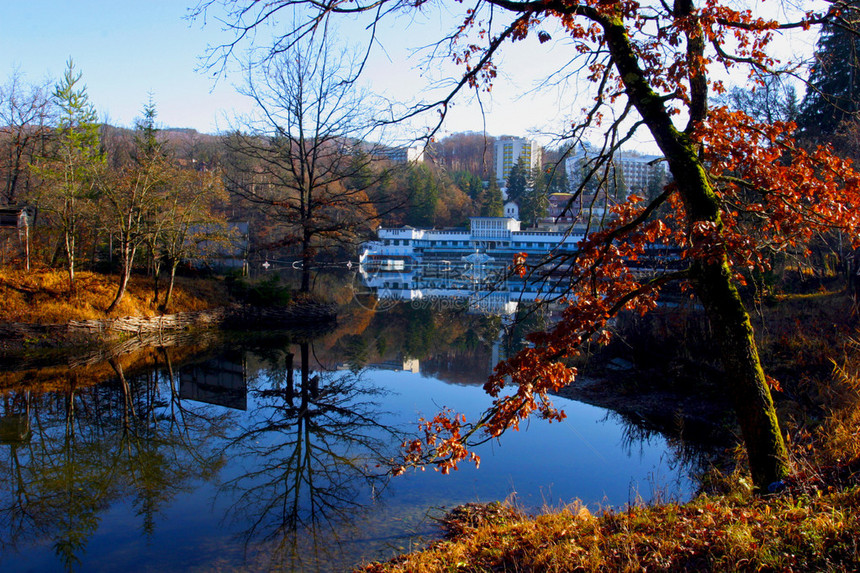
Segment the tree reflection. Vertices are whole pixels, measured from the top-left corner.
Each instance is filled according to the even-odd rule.
[[[54,552],[64,568],[71,571],[79,565],[88,543],[106,510],[115,502],[127,499],[135,509],[145,536],[153,535],[156,517],[165,505],[193,480],[210,478],[223,463],[213,441],[230,425],[230,416],[201,409],[190,411],[179,402],[168,349],[163,349],[164,368],[127,380],[120,362],[111,360],[117,381],[96,386],[80,387],[73,371],[62,380],[64,391],[38,394],[11,389],[0,400],[2,419],[25,419],[27,434],[4,438],[0,456],[0,553],[8,555],[24,544],[50,540]]]
[[[278,360],[268,359],[271,366],[258,381],[260,389],[253,391],[257,412],[224,452],[247,470],[224,485],[235,494],[232,517],[248,524],[243,534],[246,548],[255,543],[263,543],[269,547],[273,567],[297,566],[304,561],[318,565],[339,540],[339,532],[372,503],[385,484],[384,470],[377,469],[378,462],[391,456],[399,441],[397,431],[379,423],[379,406],[374,400],[381,392],[369,386],[358,369],[328,370],[312,365],[310,341],[298,342],[298,358],[287,349]]]
[[[671,413],[646,413],[642,412],[609,410],[605,419],[613,421],[622,430],[620,447],[630,456],[637,450],[641,456],[645,447],[657,440],[663,441],[669,455],[663,460],[667,468],[681,478],[682,473],[692,476],[702,476],[726,458],[727,451],[726,444],[731,443],[731,438],[725,429],[707,421],[688,416],[681,410]],[[651,493],[657,497],[666,493],[658,489]],[[658,487],[669,484],[651,484]],[[683,468],[683,473],[676,470]]]

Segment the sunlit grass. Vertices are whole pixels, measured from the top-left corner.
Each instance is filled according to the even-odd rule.
[[[0,269],[0,322],[20,322],[49,324],[80,320],[111,318],[130,316],[150,317],[160,314],[154,295],[152,278],[133,276],[122,301],[109,316],[105,311],[116,294],[117,280],[115,276],[86,272],[77,273],[77,287],[74,295],[69,292],[67,275],[61,271],[44,269],[28,272]],[[195,311],[219,306],[228,302],[228,296],[223,284],[216,280],[178,278],[169,312]],[[162,280],[160,295],[163,299],[166,283]]]
[[[592,571],[684,571],[697,570],[720,571],[757,570],[782,571],[855,571],[860,563],[857,535],[860,510],[860,489],[856,486],[845,490],[818,494],[738,501],[732,497],[702,496],[684,505],[670,504],[604,512],[595,516],[577,504],[535,517],[518,514],[464,529],[455,538],[437,542],[424,551],[407,555],[392,562],[367,565],[363,570],[371,572],[504,571],[533,572]]]

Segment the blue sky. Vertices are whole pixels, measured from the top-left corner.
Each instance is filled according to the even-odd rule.
[[[17,67],[29,83],[61,76],[69,57],[73,58],[100,116],[114,125],[131,126],[152,92],[159,114],[159,123],[169,127],[191,127],[210,134],[229,127],[232,116],[249,111],[249,103],[235,91],[241,75],[234,72],[216,83],[210,75],[197,70],[208,45],[215,45],[230,38],[211,17],[207,26],[184,19],[195,0],[3,0],[0,22],[0,84]],[[442,135],[450,132],[485,129],[490,135],[525,135],[531,130],[554,131],[567,115],[586,104],[577,100],[578,86],[571,82],[564,90],[542,87],[539,92],[531,91],[547,71],[570,57],[569,47],[555,39],[541,46],[533,35],[502,53],[499,63],[502,74],[496,82],[492,97],[485,97],[483,111],[472,101],[461,99],[453,109]],[[451,28],[443,9],[388,21],[381,35],[381,50],[377,50],[366,75],[372,89],[399,101],[424,96],[428,78],[445,77],[446,69],[438,63],[422,67],[422,53],[409,50],[430,43],[440,30]],[[359,27],[341,29],[340,37],[357,38]],[[814,38],[801,46],[796,43],[790,49],[811,50]]]
[[[246,105],[227,80],[215,85],[209,76],[195,71],[209,41],[215,40],[221,35],[217,27],[206,27],[183,20],[187,8],[181,0],[151,0],[138,2],[95,0],[46,0],[16,1],[4,0],[0,22],[0,82],[4,83],[14,68],[18,68],[30,83],[61,76],[70,56],[81,73],[90,97],[101,117],[117,125],[131,126],[151,92],[158,108],[160,121],[164,126],[196,128],[201,131],[214,132],[217,126],[224,126],[223,115]]]
[[[207,47],[230,38],[211,17],[207,25],[184,19],[193,0],[153,0],[132,2],[123,0],[4,0],[0,22],[0,83],[4,83],[16,67],[30,83],[61,76],[71,56],[102,119],[116,125],[131,126],[152,92],[162,126],[191,127],[208,133],[229,127],[230,118],[251,108],[245,99],[236,93],[235,85],[242,82],[239,74],[235,72],[215,83],[211,75],[198,70]],[[509,57],[506,76],[497,84],[492,98],[484,97],[485,124],[480,107],[463,100],[453,108],[444,133],[486,129],[491,134],[524,134],[533,127],[545,127],[557,113],[558,103],[547,99],[543,105],[527,92],[532,86],[530,80],[510,71],[534,68],[536,61],[521,44]],[[421,56],[402,49],[402,43],[417,47],[429,41],[443,24],[428,17],[430,26],[411,26],[408,32],[402,19],[385,31],[385,52],[378,52],[367,76],[372,88],[396,99],[411,99],[420,94],[428,78],[439,74],[439,67],[420,68]]]

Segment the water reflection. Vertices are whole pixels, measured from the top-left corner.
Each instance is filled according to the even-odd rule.
[[[552,313],[519,307],[512,316],[401,305],[376,313],[365,304],[342,311],[336,330],[195,336],[191,347],[167,341],[153,347],[102,351],[103,361],[65,356],[56,364],[10,366],[3,375],[7,388],[0,394],[0,567],[4,570],[90,570],[145,566],[166,571],[194,568],[317,570],[346,570],[363,559],[391,556],[391,543],[404,547],[429,508],[471,501],[503,499],[515,488],[530,507],[541,505],[540,496],[551,487],[554,499],[582,498],[587,503],[625,503],[628,485],[649,472],[672,448],[657,434],[637,432],[630,420],[607,419],[605,411],[572,402],[567,405],[570,420],[551,427],[536,421],[526,430],[487,446],[481,471],[465,468],[452,477],[420,472],[389,482],[378,464],[394,456],[420,414],[429,415],[445,404],[474,415],[488,405],[481,387],[497,359],[522,347],[526,331],[547,326]],[[690,489],[689,480],[677,488],[683,496]]]
[[[378,462],[391,456],[402,438],[396,430],[380,423],[380,391],[362,377],[361,370],[324,370],[311,356],[311,341],[301,340],[268,357],[266,369],[259,374],[254,392],[255,416],[239,427],[224,449],[225,453],[246,470],[225,482],[221,487],[234,501],[229,514],[234,522],[245,525],[242,534],[246,548],[264,543],[269,553],[269,567],[291,570],[332,560],[342,528],[366,508],[383,489],[387,480]]]
[[[525,305],[531,305],[537,302],[555,303],[569,292],[569,277],[560,266],[547,265],[545,269],[535,270],[523,275],[511,272],[512,259],[496,259],[475,253],[458,259],[433,261],[420,263],[401,261],[397,266],[386,260],[369,260],[360,264],[354,279],[358,292],[373,295],[384,310],[399,302],[434,302],[437,308],[460,309],[479,314],[509,316]]]
[[[99,526],[104,512],[114,503],[129,502],[142,535],[152,536],[158,514],[193,481],[212,479],[224,463],[216,444],[230,423],[229,414],[189,409],[180,401],[174,378],[156,371],[132,381],[127,379],[121,362],[112,358],[108,363],[117,376],[113,381],[95,386],[80,386],[74,376],[56,382],[60,389],[53,392],[7,391],[2,398],[2,419],[14,419],[18,428],[27,428],[18,440],[5,439],[0,455],[0,545],[4,556],[25,545],[49,543],[60,565],[71,570],[81,563],[90,539]],[[170,370],[169,349],[163,349],[166,369]]]

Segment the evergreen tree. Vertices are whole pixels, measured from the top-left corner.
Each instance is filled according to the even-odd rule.
[[[157,109],[151,93],[142,111],[142,117],[135,121],[135,129],[136,127],[135,140],[136,147],[135,154],[135,159],[139,164],[148,159],[153,159],[167,156],[167,151],[162,143],[158,138],[159,129],[156,123]]]
[[[456,171],[451,174],[452,178],[455,183],[462,191],[468,195],[473,202],[478,201],[483,191],[483,186],[480,177],[470,172],[461,170],[460,171]]]
[[[548,198],[550,186],[552,183],[552,171],[536,167],[533,173],[532,180],[532,184],[520,200],[520,218],[524,226],[528,227],[534,225],[537,220],[547,216],[548,208]]]
[[[436,209],[439,198],[439,191],[438,184],[429,167],[424,164],[418,164],[410,168],[408,178],[409,209],[406,220],[407,224],[417,227],[429,228],[434,226]]]
[[[491,177],[488,188],[484,191],[481,203],[480,215],[487,217],[499,217],[503,215],[504,209],[504,204],[501,191],[494,177]]]
[[[81,230],[81,221],[96,195],[95,174],[104,162],[100,146],[96,111],[89,100],[85,86],[80,85],[82,74],[76,71],[71,58],[62,79],[56,86],[52,98],[60,112],[56,131],[57,151],[53,156],[40,162],[37,170],[45,182],[39,205],[53,216],[63,235],[63,244],[65,252],[70,291],[75,292],[75,268],[78,236]]]
[[[801,106],[798,122],[801,134],[812,142],[819,143],[827,142],[842,128],[845,121],[854,118],[860,109],[860,38],[857,34],[860,29],[860,2],[853,0],[831,8],[827,21],[822,27],[814,63],[808,82],[808,89]]]
[[[517,163],[512,167],[507,180],[507,200],[519,203],[521,199],[525,194],[528,188],[528,170],[524,160],[521,156]]]
[[[564,160],[557,163],[549,165],[545,168],[543,172],[546,182],[547,194],[558,193],[570,193],[570,182]]]

